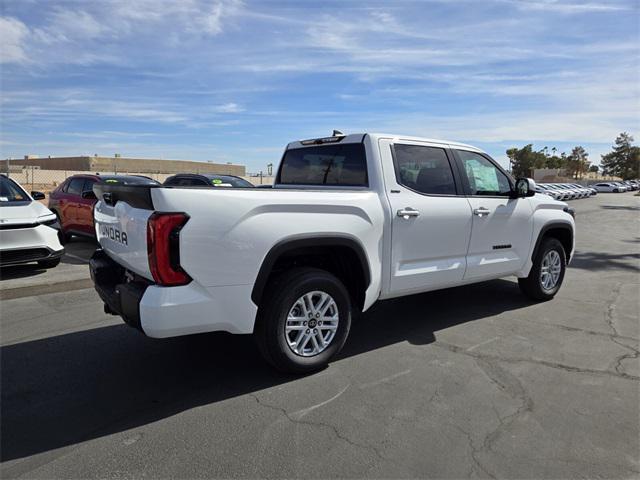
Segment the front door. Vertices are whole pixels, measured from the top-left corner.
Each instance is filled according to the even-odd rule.
[[[476,152],[455,149],[473,214],[473,223],[467,258],[467,267],[464,280],[480,280],[484,278],[494,278],[513,274],[523,267],[530,252],[533,230],[533,210],[529,198],[511,198],[511,184],[506,174],[488,158]]]
[[[471,232],[472,216],[468,200],[461,194],[460,185],[456,185],[452,161],[446,147],[436,144],[413,142],[392,144],[387,140],[382,140],[380,146],[383,160],[385,184],[392,215],[391,265],[388,297],[431,290],[457,284],[463,277],[466,265],[465,257]]]

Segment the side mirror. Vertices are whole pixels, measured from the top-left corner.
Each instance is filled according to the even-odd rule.
[[[520,198],[531,197],[535,195],[536,191],[536,185],[534,180],[530,178],[519,178],[516,183],[515,191],[513,197],[516,198]]]
[[[83,199],[87,199],[96,200],[97,198],[95,194],[92,190],[85,190],[87,191],[83,191],[81,195]]]
[[[43,200],[45,199],[45,195],[43,192],[37,191],[32,191],[31,193],[31,197],[35,200]]]

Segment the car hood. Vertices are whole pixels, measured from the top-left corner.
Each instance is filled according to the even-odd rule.
[[[0,225],[5,225],[27,223],[36,223],[38,217],[54,215],[47,207],[36,201],[29,201],[27,202],[17,202],[12,204],[8,203],[4,205],[0,204]]]
[[[536,193],[532,198],[531,196],[533,202],[537,207],[545,205],[550,206],[561,209],[568,206],[568,204],[562,201],[556,200],[550,196],[545,194]]]

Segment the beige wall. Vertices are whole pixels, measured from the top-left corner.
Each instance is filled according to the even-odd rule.
[[[9,160],[10,165],[34,166],[48,170],[59,170],[91,172],[115,172],[164,173],[168,174],[179,173],[206,173],[229,174],[239,176],[247,175],[245,165],[232,165],[184,160],[141,159],[118,157],[95,157],[81,156],[79,157],[63,157],[16,159]],[[6,164],[6,159],[2,163]],[[7,170],[3,167],[2,171]]]
[[[245,175],[246,171],[245,166],[241,165],[232,165],[213,163],[182,160],[138,159],[133,158],[91,157],[91,161],[89,170],[96,171],[129,171],[155,173],[208,173],[227,174],[239,176]]]

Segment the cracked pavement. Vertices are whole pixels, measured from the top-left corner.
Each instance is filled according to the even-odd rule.
[[[1,473],[3,478],[197,478],[230,477],[301,478],[638,478],[640,474],[640,214],[640,198],[629,194],[605,194],[571,203],[577,214],[578,235],[576,253],[559,294],[552,302],[532,304],[522,296],[512,278],[382,302],[356,322],[343,353],[325,371],[302,378],[277,374],[264,364],[249,337],[214,334],[165,340],[149,340],[102,311],[101,304],[93,290],[79,290],[4,300],[1,304]]]

